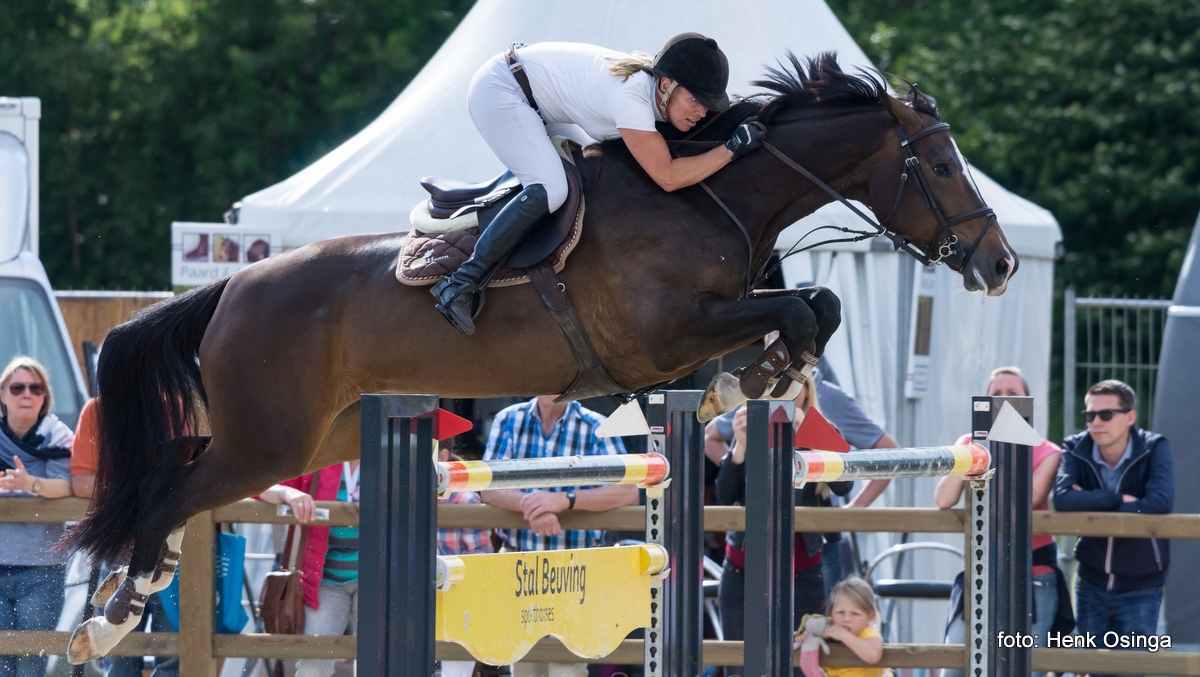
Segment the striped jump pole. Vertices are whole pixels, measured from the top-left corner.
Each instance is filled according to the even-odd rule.
[[[474,461],[440,462],[437,467],[438,493],[487,490],[545,488],[587,485],[612,485],[631,484],[650,486],[659,484],[669,476],[669,464],[665,457],[656,453],[604,456],[580,456],[490,461]]]
[[[826,451],[795,451],[794,485],[798,488],[809,482],[937,477],[953,475],[962,476],[980,475],[988,469],[991,459],[988,449],[978,444],[868,450],[842,453]]]

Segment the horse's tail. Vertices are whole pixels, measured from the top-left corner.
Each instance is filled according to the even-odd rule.
[[[103,343],[97,373],[99,389],[98,468],[94,498],[84,519],[66,535],[64,546],[84,549],[98,560],[113,561],[132,543],[148,499],[159,495],[187,461],[195,446],[171,443],[179,435],[194,434],[197,429],[197,399],[208,407],[197,360],[201,341],[227,284],[227,278],[152,306],[111,331]]]

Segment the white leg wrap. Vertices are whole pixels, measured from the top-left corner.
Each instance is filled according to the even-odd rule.
[[[171,553],[180,553],[185,527],[181,527],[170,533],[166,540],[166,552],[163,556],[160,565],[163,569],[163,574],[155,581],[151,583],[150,592],[154,593],[165,589],[171,584],[177,569],[179,561],[177,556]]]
[[[91,660],[105,655],[127,634],[141,621],[141,615],[130,613],[127,619],[119,624],[112,624],[102,614],[87,620],[76,628],[71,638],[67,653],[68,661],[74,665],[79,665]],[[146,595],[150,592],[150,575],[145,575],[134,579],[135,588],[138,593]]]
[[[782,397],[773,397],[767,396],[763,398],[782,401],[795,400],[799,395],[804,386],[803,383],[793,380],[788,389]]]

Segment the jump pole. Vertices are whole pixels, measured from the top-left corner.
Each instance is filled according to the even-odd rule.
[[[586,485],[659,484],[669,475],[669,462],[660,453],[630,454],[615,456],[579,456],[499,461],[472,461],[440,462],[437,467],[437,493],[507,489],[544,488]]]

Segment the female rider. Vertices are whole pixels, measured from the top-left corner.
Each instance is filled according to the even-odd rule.
[[[667,192],[696,184],[734,160],[761,146],[763,131],[752,123],[742,123],[727,143],[697,156],[673,158],[654,122],[665,120],[681,131],[689,131],[710,111],[727,111],[728,61],[713,39],[691,32],[672,37],[653,59],[641,54],[629,55],[591,45],[575,43],[540,43],[527,46],[516,44],[480,67],[470,84],[468,105],[473,122],[497,157],[520,181],[524,190],[503,208],[477,241],[474,253],[460,268],[432,288],[440,311],[462,335],[474,334],[473,320],[483,304],[476,298],[494,269],[499,266],[542,216],[557,210],[568,196],[565,173],[545,125],[575,124],[597,141],[621,138],[642,168]]]

